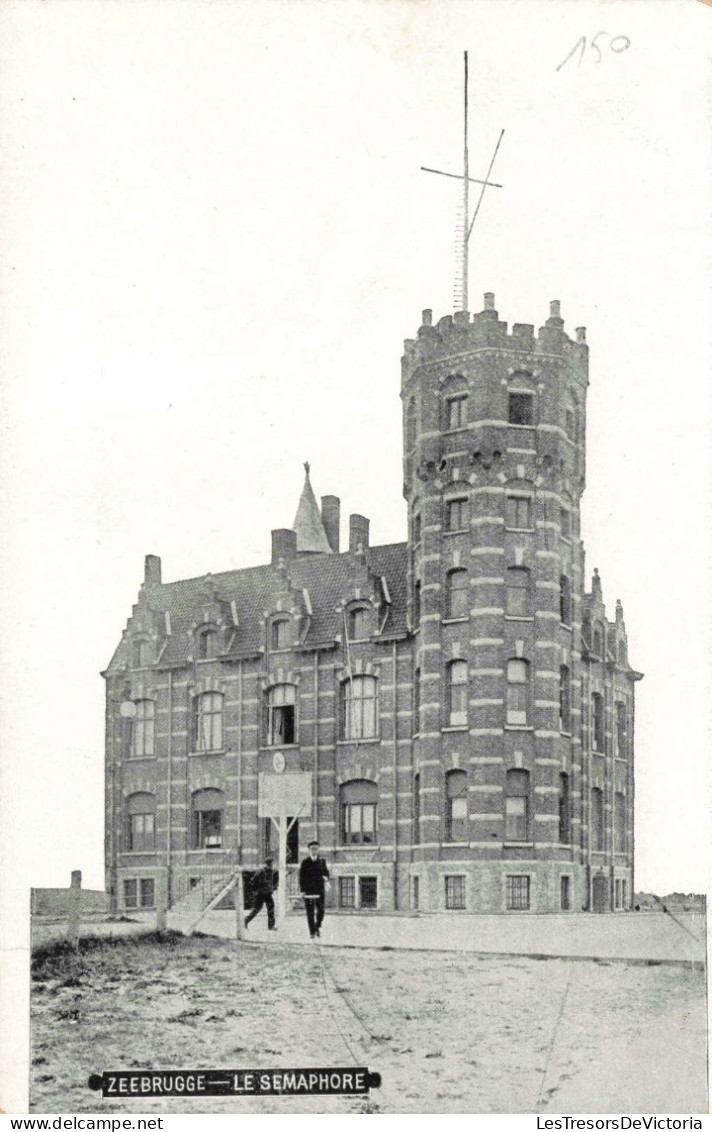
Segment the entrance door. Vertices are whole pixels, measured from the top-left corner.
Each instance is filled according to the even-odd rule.
[[[608,881],[604,875],[597,875],[593,877],[592,892],[592,897],[593,911],[599,913],[605,912],[609,910],[609,904]]]

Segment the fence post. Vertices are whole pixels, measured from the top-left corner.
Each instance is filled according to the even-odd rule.
[[[243,941],[245,932],[244,925],[244,919],[245,911],[244,906],[243,881],[242,870],[238,867],[236,878],[235,888],[236,924],[236,937],[237,941]]]
[[[156,929],[158,933],[165,933],[167,925],[167,896],[162,886],[160,886],[156,908]]]
[[[71,883],[69,893],[69,907],[68,940],[76,951],[78,947],[81,913],[81,888],[82,874],[80,870],[74,870],[71,874]]]

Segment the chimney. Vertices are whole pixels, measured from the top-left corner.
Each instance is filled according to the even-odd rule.
[[[432,326],[432,309],[423,309],[422,314],[422,326]]]
[[[321,517],[329,545],[334,553],[339,553],[340,537],[340,501],[338,497],[331,495],[321,496]]]
[[[297,536],[295,531],[291,529],[275,529],[271,531],[272,545],[272,554],[271,559],[272,565],[277,565],[280,558],[285,559],[296,557],[297,551]]]
[[[367,549],[369,545],[369,529],[370,521],[366,517],[356,514],[351,514],[349,522],[349,549],[354,552],[360,546]]]
[[[145,556],[144,581],[144,585],[157,584],[161,584],[161,560],[159,556],[149,554]]]
[[[576,334],[576,341],[579,343],[586,343],[586,327],[577,327],[575,332]]]
[[[495,297],[494,293],[488,292],[484,294],[484,310],[495,310]]]

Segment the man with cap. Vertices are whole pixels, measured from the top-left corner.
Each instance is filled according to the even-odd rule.
[[[273,869],[274,858],[268,855],[265,859],[265,863],[254,875],[252,881],[252,890],[253,906],[251,911],[244,921],[246,927],[258,914],[264,905],[267,909],[268,923],[268,930],[275,930],[275,909],[273,895],[278,883],[278,875]]]
[[[325,904],[325,882],[329,875],[329,871],[325,861],[318,855],[319,843],[315,840],[308,843],[309,856],[301,862],[299,874],[300,890],[304,900],[311,939],[320,936],[320,928],[324,918]]]

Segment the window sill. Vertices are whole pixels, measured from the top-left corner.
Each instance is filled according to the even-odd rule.
[[[469,723],[452,725],[443,726],[441,729],[442,732],[469,732]]]
[[[470,844],[469,840],[456,840],[444,839],[442,843],[444,847],[445,846],[455,848],[469,848]]]
[[[380,844],[375,842],[373,843],[342,843],[337,847],[336,851],[349,851],[354,850],[364,852],[372,852],[380,849]]]
[[[464,425],[456,426],[451,428],[447,428],[443,429],[443,434],[464,433],[469,432],[469,423]]]
[[[123,857],[156,856],[157,850],[154,846],[154,848],[141,850],[137,849],[120,851],[120,856]]]
[[[299,743],[293,742],[295,743],[275,744],[271,744],[261,745],[258,749],[262,752],[269,752],[274,753],[278,751],[285,751],[297,749],[299,747]]]
[[[372,736],[374,737],[348,738],[341,738],[336,741],[336,746],[350,746],[368,744],[376,744],[381,742],[381,736]]]
[[[531,623],[535,620],[533,616],[529,615],[517,615],[505,614],[505,620],[509,621]]]
[[[536,426],[532,423],[528,424],[519,422],[507,421],[507,426],[511,428],[525,429],[534,430]]]
[[[505,525],[505,531],[513,532],[518,533],[534,533],[535,528],[530,526],[531,527],[510,527]]]
[[[560,736],[570,739],[573,735],[572,731],[565,729],[560,728]]]
[[[519,848],[530,849],[534,849],[534,842],[529,840],[514,841],[510,840],[507,840],[502,843],[503,849]]]
[[[459,528],[459,529],[443,531],[442,533],[444,537],[451,536],[461,534],[465,534],[469,533],[469,528]]]
[[[157,758],[157,754],[148,754],[142,755],[130,754],[125,761],[130,762],[139,762],[153,760]]]
[[[456,617],[443,618],[441,622],[442,625],[465,623],[469,622],[470,618],[469,614]]]
[[[217,854],[227,852],[227,848],[220,846],[215,846],[211,847],[194,847],[186,851],[189,854],[206,854],[204,853]]]
[[[225,748],[221,748],[219,749],[189,751],[189,758],[204,756],[225,755],[227,752]]]
[[[573,626],[566,622],[560,620],[559,627],[569,632],[573,632]]]
[[[521,724],[507,723],[503,726],[505,731],[534,731],[534,727],[530,725],[526,724]]]

